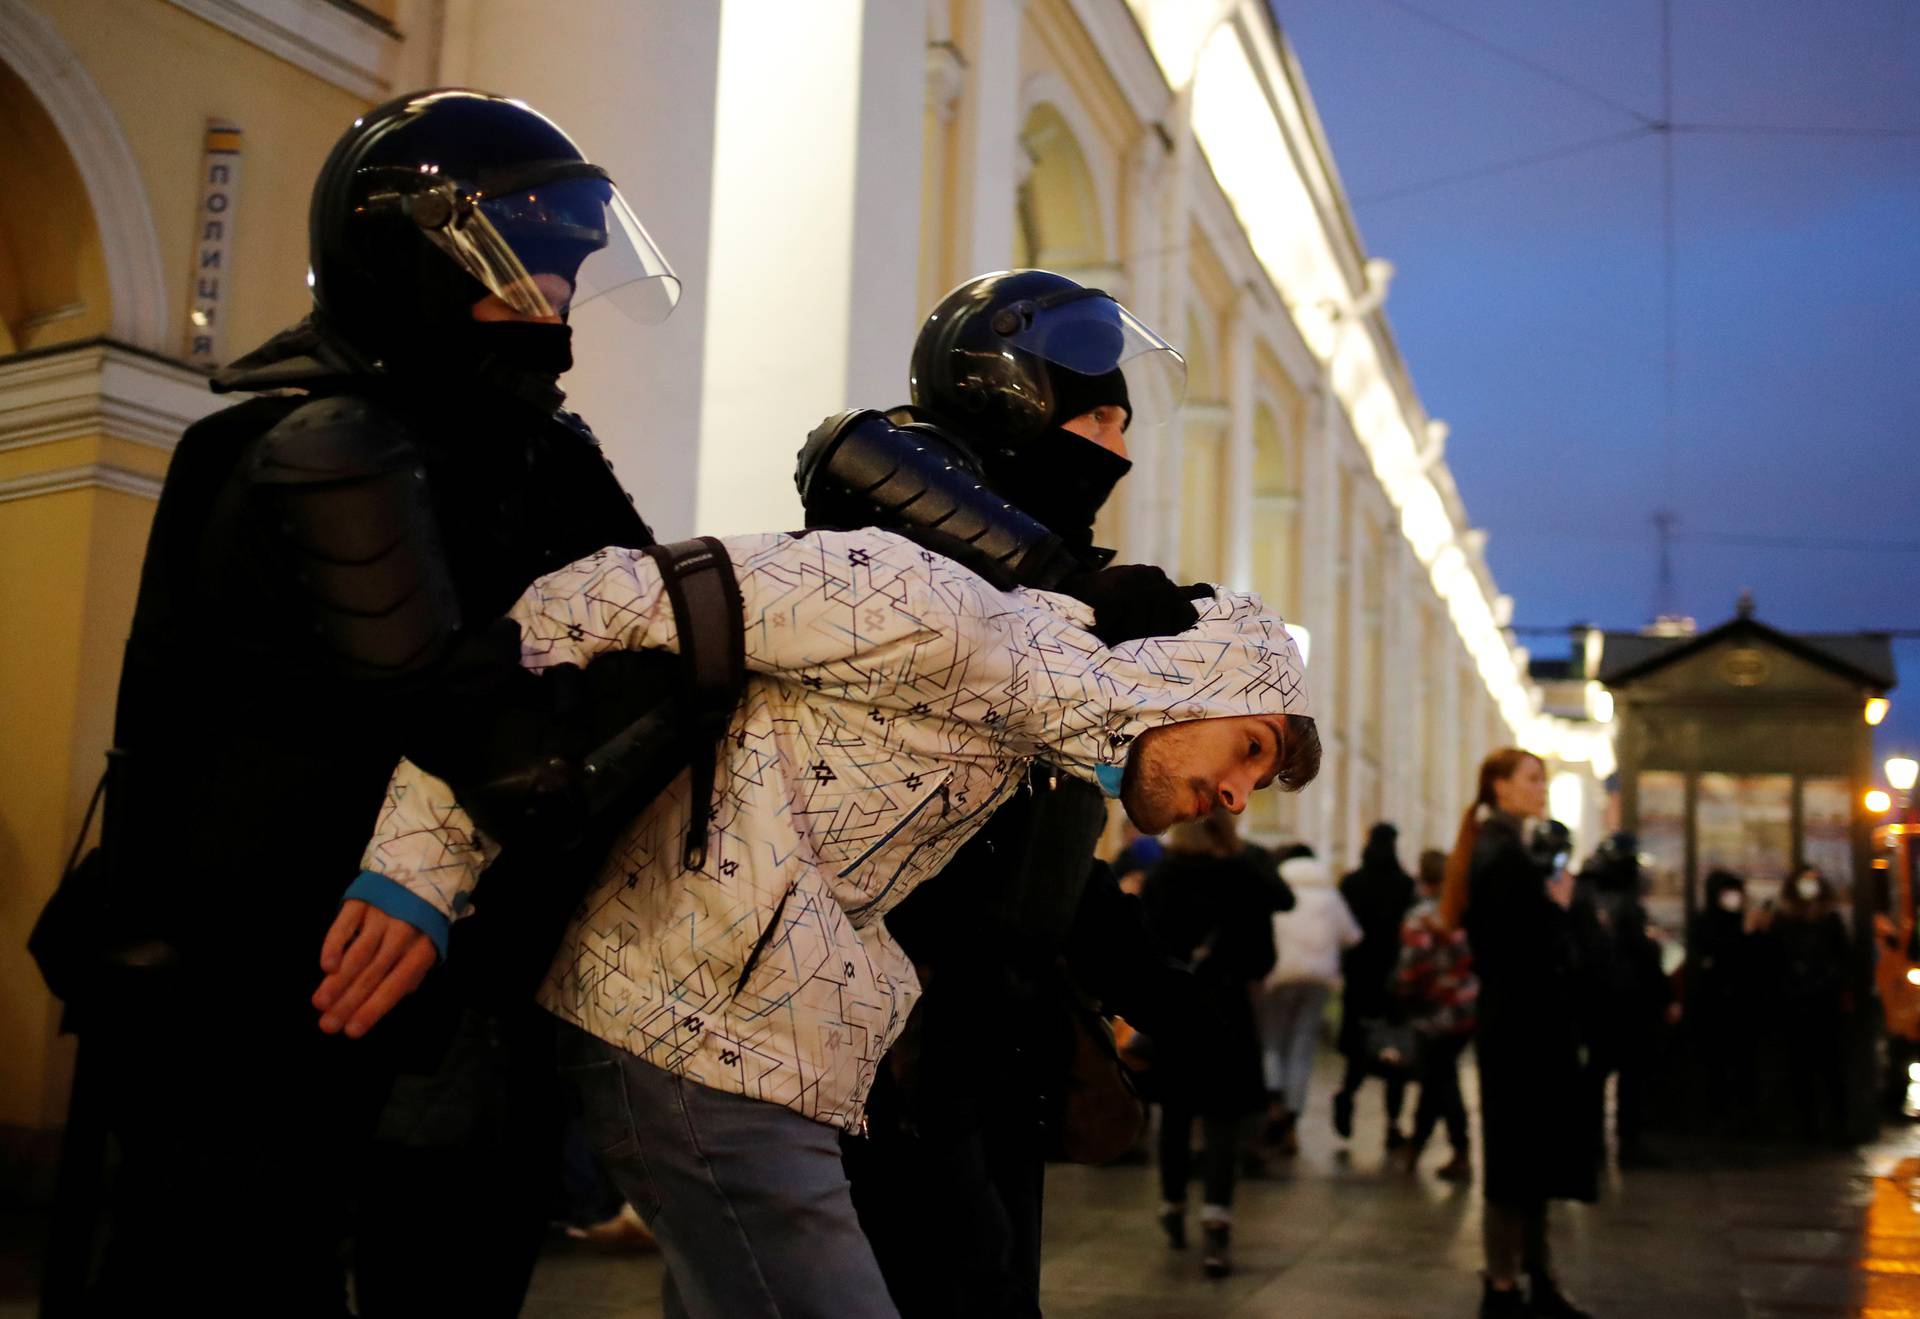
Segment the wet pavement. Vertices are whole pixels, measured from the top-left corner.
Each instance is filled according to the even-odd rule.
[[[1210,1316],[1399,1319],[1474,1315],[1479,1298],[1480,1202],[1477,1187],[1452,1187],[1431,1176],[1447,1151],[1432,1147],[1412,1178],[1384,1169],[1378,1085],[1363,1093],[1350,1155],[1329,1129],[1326,1085],[1320,1085],[1302,1133],[1303,1153],[1278,1177],[1242,1183],[1236,1205],[1235,1274],[1217,1282],[1203,1278],[1197,1249],[1169,1251],[1153,1217],[1159,1196],[1151,1167],[1055,1168],[1049,1178],[1043,1308],[1050,1319],[1206,1319]],[[1820,1316],[1920,1316],[1920,1128],[1901,1126],[1863,1150],[1802,1152],[1732,1145],[1677,1153],[1668,1168],[1611,1175],[1597,1206],[1555,1205],[1553,1246],[1566,1290],[1602,1319],[1667,1315],[1682,1319],[1808,1319]],[[532,1319],[639,1319],[659,1315],[659,1263],[652,1257],[612,1257],[561,1243],[542,1261],[525,1314]]]
[[[1153,1219],[1159,1196],[1151,1167],[1055,1168],[1050,1172],[1043,1302],[1048,1319],[1197,1319],[1283,1316],[1307,1319],[1417,1319],[1473,1316],[1478,1302],[1480,1203],[1476,1187],[1450,1187],[1431,1176],[1447,1151],[1431,1149],[1415,1177],[1384,1170],[1379,1086],[1363,1091],[1350,1154],[1329,1128],[1329,1067],[1318,1079],[1299,1157],[1277,1176],[1242,1183],[1236,1206],[1235,1274],[1217,1282],[1202,1277],[1198,1249],[1170,1252]],[[1553,1244],[1566,1289],[1602,1319],[1815,1319],[1823,1316],[1920,1317],[1920,1125],[1902,1125],[1859,1151],[1796,1151],[1737,1145],[1676,1151],[1670,1167],[1610,1175],[1599,1205],[1555,1205]],[[657,1256],[611,1255],[556,1236],[534,1279],[527,1319],[649,1319],[660,1314],[660,1265]],[[0,1319],[31,1316],[39,1215],[5,1215],[0,1229]]]

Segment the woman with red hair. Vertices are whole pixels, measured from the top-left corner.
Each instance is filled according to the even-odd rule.
[[[1546,817],[1546,775],[1540,758],[1516,747],[1491,754],[1480,767],[1476,797],[1464,816],[1448,865],[1439,910],[1444,928],[1465,927],[1481,985],[1478,1054],[1484,1175],[1485,1287],[1482,1318],[1525,1315],[1581,1318],[1585,1314],[1560,1291],[1550,1271],[1546,1212],[1549,1199],[1595,1200],[1598,1185],[1588,1122],[1583,1120],[1575,945],[1569,920],[1574,881],[1565,869],[1567,833]]]

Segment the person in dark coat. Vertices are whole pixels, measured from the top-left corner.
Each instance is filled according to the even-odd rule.
[[[1339,890],[1362,929],[1363,939],[1342,957],[1343,991],[1339,1047],[1347,1062],[1342,1083],[1332,1102],[1335,1131],[1344,1139],[1351,1138],[1354,1098],[1369,1074],[1380,1074],[1386,1086],[1387,1150],[1397,1151],[1407,1139],[1400,1129],[1407,1077],[1397,1069],[1379,1073],[1370,1050],[1371,1025],[1398,1011],[1390,985],[1400,952],[1400,924],[1417,899],[1414,881],[1399,865],[1396,853],[1397,829],[1384,821],[1372,826],[1359,868],[1342,879]]]
[[[1218,810],[1205,819],[1175,828],[1166,855],[1149,874],[1142,895],[1150,927],[1163,955],[1192,968],[1197,992],[1193,1012],[1154,1038],[1161,1116],[1159,1155],[1163,1203],[1160,1220],[1173,1248],[1184,1248],[1192,1122],[1200,1117],[1205,1135],[1203,1228],[1206,1273],[1218,1277],[1229,1273],[1231,1208],[1241,1147],[1249,1118],[1267,1103],[1251,989],[1275,967],[1272,913],[1292,906],[1291,894],[1280,889],[1265,853],[1241,844],[1229,813]]]
[[[1846,969],[1850,940],[1831,885],[1819,870],[1807,865],[1782,889],[1768,928],[1768,959],[1775,983],[1780,1042],[1801,1137],[1809,1142],[1840,1139],[1845,1122]]]
[[[1705,905],[1690,920],[1685,978],[1685,1033],[1705,1074],[1710,1130],[1742,1132],[1751,1128],[1757,1074],[1759,1007],[1759,944],[1741,875],[1716,869],[1707,875]]]
[[[1635,835],[1623,832],[1612,835],[1597,848],[1577,880],[1573,910],[1586,990],[1587,1078],[1595,1144],[1603,1159],[1606,1151],[1605,1115],[1608,1080],[1617,1076],[1615,1117],[1619,1165],[1623,1168],[1654,1166],[1661,1162],[1644,1143],[1651,1095],[1658,1083],[1662,1039],[1675,999],[1663,967],[1660,943],[1649,932],[1650,919],[1642,901],[1643,875]]]
[[[1531,753],[1508,747],[1489,756],[1480,767],[1476,799],[1468,809],[1449,860],[1440,913],[1442,925],[1465,927],[1481,988],[1477,1045],[1484,1173],[1486,1277],[1481,1316],[1582,1316],[1552,1278],[1546,1207],[1551,1199],[1596,1200],[1597,1172],[1583,1100],[1577,954],[1569,913],[1574,879],[1564,871],[1565,830],[1545,820],[1546,781],[1543,763]],[[1520,1290],[1523,1271],[1531,1286]]]
[[[444,972],[383,1032],[356,1038],[463,938],[395,886],[356,873],[394,765],[403,754],[454,778],[487,780],[487,743],[560,691],[530,678],[490,626],[538,576],[607,545],[648,546],[653,538],[584,423],[561,409],[572,300],[636,270],[643,284],[667,284],[664,264],[644,260],[613,186],[549,120],[506,98],[445,90],[397,98],[358,117],[331,153],[313,190],[310,317],[215,375],[215,389],[259,394],[189,427],[174,453],[151,528],[118,695],[97,923],[137,940],[138,958],[103,949],[96,971],[124,976],[64,991],[83,1040],[70,1127],[104,1127],[118,1151],[98,1311],[340,1315],[347,1302],[342,1240],[351,1237],[359,1314],[415,1314],[425,1286],[447,1312],[516,1309],[542,1242],[562,1116],[548,1030],[531,1003],[481,1015]],[[401,1069],[439,1085],[434,1112],[381,1113]],[[514,194],[428,221],[474,180],[513,171]],[[351,910],[364,937],[326,952],[331,989],[316,991],[323,934]],[[471,1216],[438,1226],[422,1207],[456,1204]],[[55,1250],[93,1231],[77,1221]]]

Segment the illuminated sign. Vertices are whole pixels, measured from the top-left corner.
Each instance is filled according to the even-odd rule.
[[[188,362],[209,369],[220,364],[225,317],[231,302],[232,249],[235,207],[241,160],[241,130],[222,121],[208,121],[201,170],[201,198],[194,231],[194,244],[189,274],[190,296],[186,342]]]

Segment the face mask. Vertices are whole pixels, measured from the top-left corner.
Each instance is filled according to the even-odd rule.
[[[1809,902],[1817,900],[1820,895],[1821,886],[1819,880],[1809,877],[1797,880],[1795,886],[1798,894],[1802,900]]]
[[[1102,764],[1095,767],[1095,775],[1098,785],[1105,796],[1114,799],[1120,799],[1126,766],[1118,764]]]
[[[1733,889],[1726,889],[1721,892],[1718,898],[1719,905],[1724,910],[1730,912],[1739,912],[1744,906],[1744,897],[1740,890]]]
[[[571,325],[513,321],[471,323],[465,330],[466,343],[462,346],[471,349],[474,359],[518,373],[555,380],[572,367]]]

